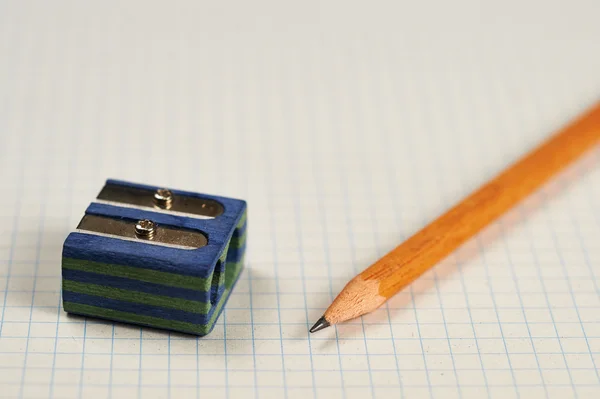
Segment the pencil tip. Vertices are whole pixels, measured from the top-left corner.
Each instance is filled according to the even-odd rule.
[[[330,326],[330,324],[325,318],[325,316],[323,316],[309,329],[310,333],[313,333],[321,330],[326,328]]]

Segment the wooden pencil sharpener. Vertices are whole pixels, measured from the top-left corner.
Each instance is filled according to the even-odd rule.
[[[64,310],[70,313],[205,336],[212,330],[242,270],[246,244],[247,206],[245,201],[241,200],[168,189],[113,180],[108,180],[94,201],[88,207],[76,230],[70,233],[64,242],[62,258],[62,290]]]

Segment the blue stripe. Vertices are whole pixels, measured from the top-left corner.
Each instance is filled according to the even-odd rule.
[[[248,221],[247,223],[247,219],[241,227],[235,229],[232,236],[234,237],[238,237],[244,234],[247,229]]]
[[[223,284],[219,286],[212,286],[211,289],[211,302],[213,305],[217,304],[225,290],[225,284]]]
[[[210,243],[205,247],[194,250],[188,250],[148,244],[140,241],[129,241],[112,237],[108,237],[72,232],[67,238],[63,246],[63,257],[86,260],[108,264],[123,265],[145,269],[196,277],[207,278],[212,272],[212,267],[225,245],[216,242]]]
[[[236,263],[242,258],[246,249],[246,243],[244,243],[240,248],[236,249],[230,248],[227,253],[226,262],[229,263],[231,262]]]
[[[63,268],[62,273],[63,279],[84,283],[96,284],[109,287],[141,292],[152,294],[203,302],[208,302],[209,298],[208,293],[204,291],[199,291],[181,288],[171,287],[119,277],[110,276],[106,275]]]
[[[135,313],[141,315],[156,317],[168,320],[182,321],[200,325],[205,325],[214,312],[215,307],[213,306],[207,315],[202,315],[178,310],[122,301],[118,300],[110,299],[92,295],[76,293],[64,290],[63,293],[63,301],[77,303],[126,312]]]

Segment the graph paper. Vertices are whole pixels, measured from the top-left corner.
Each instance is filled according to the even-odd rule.
[[[600,152],[598,148],[466,244],[371,315],[311,335],[307,332],[347,281],[597,101],[600,92],[599,7],[598,1],[408,2],[227,2],[59,2],[1,1],[0,8],[0,397],[14,398],[600,398]],[[61,307],[61,244],[108,178],[245,199],[250,210],[246,267],[213,332],[203,338],[65,314]]]

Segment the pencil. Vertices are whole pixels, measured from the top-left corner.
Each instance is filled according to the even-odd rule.
[[[429,224],[349,281],[327,309],[324,314],[310,329],[311,334],[335,324],[350,320],[373,311],[488,225],[545,183],[552,177],[596,145],[600,139],[600,101],[586,112],[560,130],[547,140]]]

